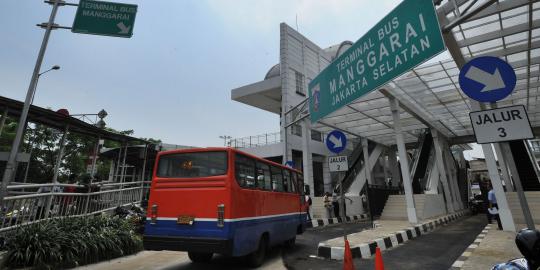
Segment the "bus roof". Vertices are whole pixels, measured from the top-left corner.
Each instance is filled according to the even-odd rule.
[[[298,173],[302,174],[302,172],[294,168],[288,167],[283,165],[264,158],[258,157],[240,150],[230,147],[208,147],[204,148],[200,148],[180,149],[163,151],[159,152],[157,158],[158,158],[162,155],[172,154],[177,153],[184,153],[205,152],[209,152],[222,151],[233,152],[241,154],[256,159],[261,160],[267,163],[294,171]]]

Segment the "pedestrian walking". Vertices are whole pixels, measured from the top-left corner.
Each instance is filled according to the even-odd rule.
[[[491,225],[491,223],[493,218],[495,218],[497,222],[499,231],[500,230],[502,230],[502,226],[498,212],[498,206],[495,194],[491,183],[488,184],[489,190],[488,195],[489,207],[487,215],[488,215],[488,220]]]

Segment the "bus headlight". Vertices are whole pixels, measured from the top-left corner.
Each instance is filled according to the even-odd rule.
[[[217,207],[217,217],[218,215],[217,222],[217,226],[220,227],[224,227],[224,213],[225,205],[223,204],[219,204]]]
[[[157,212],[158,208],[157,204],[153,204],[151,208],[151,212],[150,217],[151,215],[151,222],[149,223],[153,224],[156,224],[157,220]]]

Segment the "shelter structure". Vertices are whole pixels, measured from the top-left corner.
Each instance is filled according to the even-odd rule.
[[[447,51],[441,55],[392,80],[378,89],[351,102],[314,123],[309,122],[309,94],[304,98],[296,97],[297,104],[287,102],[294,91],[281,92],[281,131],[283,135],[283,156],[289,156],[291,129],[300,125],[306,132],[305,143],[311,130],[324,134],[336,129],[344,132],[349,136],[365,142],[353,147],[362,153],[356,156],[349,155],[351,169],[345,176],[343,184],[346,193],[350,196],[361,193],[367,184],[375,184],[370,166],[381,158],[385,167],[386,179],[391,179],[392,185],[403,186],[405,194],[400,197],[397,204],[405,207],[396,209],[394,214],[390,213],[392,207],[385,207],[381,217],[402,217],[415,224],[419,219],[447,212],[454,212],[466,207],[468,190],[467,169],[462,152],[471,148],[467,144],[476,142],[469,114],[473,111],[519,104],[526,107],[535,136],[540,135],[540,108],[538,79],[540,75],[540,33],[537,19],[540,15],[540,5],[539,1],[517,0],[496,1],[492,0],[450,0],[446,1],[434,1],[441,31]],[[505,230],[515,230],[515,223],[524,223],[525,214],[520,215],[521,209],[515,198],[516,183],[522,183],[527,197],[536,198],[540,187],[538,168],[530,154],[529,144],[522,141],[515,141],[508,143],[482,144],[490,178],[497,196]],[[334,46],[335,55],[329,54],[286,24],[280,26],[280,64],[281,88],[307,88],[312,79],[350,46],[350,41]],[[460,89],[458,76],[461,68],[472,58],[487,55],[501,58],[513,67],[517,76],[517,86],[510,96],[496,104],[480,103],[470,99]],[[259,107],[248,94],[240,98],[233,90],[233,99]],[[309,167],[303,166],[306,183],[313,184],[312,174]],[[304,152],[303,161],[309,164],[309,144],[304,143],[302,148]],[[508,192],[504,192],[501,180],[507,181]],[[538,211],[533,211],[535,221],[539,221]],[[362,155],[364,161],[355,161]],[[375,151],[376,147],[384,150]]]

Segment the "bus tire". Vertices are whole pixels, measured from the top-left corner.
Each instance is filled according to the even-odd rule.
[[[192,262],[197,263],[201,263],[210,261],[212,259],[213,253],[192,252],[190,250],[188,253],[189,260],[190,259]]]
[[[268,245],[268,240],[265,234],[259,239],[259,244],[257,250],[247,256],[247,262],[249,266],[255,268],[261,266],[264,261],[265,256]]]

